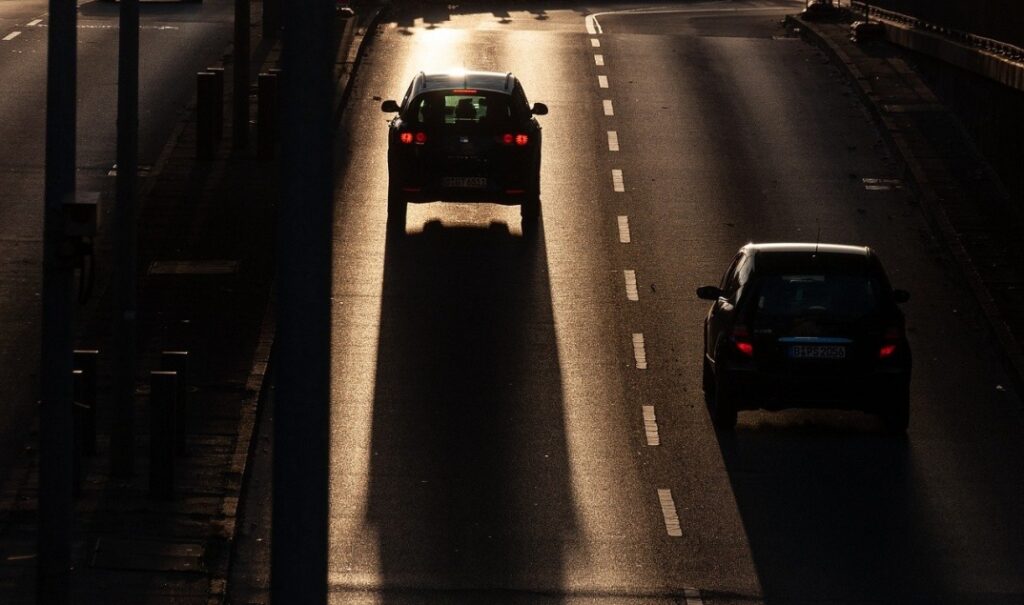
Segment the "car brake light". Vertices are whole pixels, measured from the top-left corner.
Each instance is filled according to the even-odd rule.
[[[424,144],[427,140],[427,136],[425,132],[417,132],[415,133],[407,131],[399,133],[399,139],[402,144],[411,144],[414,142],[420,145]]]
[[[730,339],[738,352],[748,357],[753,357],[753,344],[750,339],[750,334],[746,327],[741,325],[738,325],[733,328]]]
[[[513,134],[511,133],[505,133],[501,138],[502,143],[506,145],[526,146],[529,142],[529,135],[522,133]]]
[[[456,89],[452,90],[452,93],[458,95],[474,95],[477,93],[477,89],[470,89]]]
[[[886,330],[883,337],[884,341],[879,350],[878,358],[883,359],[892,357],[897,350],[899,341],[904,337],[904,331],[902,326],[893,326]]]

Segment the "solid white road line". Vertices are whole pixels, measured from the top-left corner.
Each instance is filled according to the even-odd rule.
[[[681,537],[682,533],[680,523],[672,495],[671,490],[658,488],[658,496],[662,511],[666,530],[669,536],[674,537]]]
[[[595,60],[595,64],[598,66],[604,66],[604,58],[602,54],[595,54],[594,58]]]
[[[600,25],[597,21],[594,15],[588,15],[585,19],[585,24],[587,32],[592,35],[599,34],[603,33]]]
[[[635,360],[637,369],[647,369],[647,362],[644,341],[644,337],[642,333],[634,333],[632,336],[632,342]]]
[[[39,25],[42,21],[42,19],[36,19],[27,23],[27,26],[32,27]]]
[[[598,75],[598,81],[599,87],[606,90],[609,86],[608,79],[606,75]]]
[[[618,216],[617,218],[618,222],[619,238],[620,243],[631,243],[631,237],[628,218],[627,216]]]
[[[613,190],[616,192],[624,192],[624,181],[623,174],[621,169],[613,169],[612,174]]]
[[[660,445],[660,437],[657,424],[654,407],[645,404],[642,408],[646,438],[648,446],[656,446]]]
[[[609,150],[615,152],[619,151],[619,146],[618,139],[616,131],[607,131],[608,140],[608,144]]]
[[[591,38],[590,41],[591,42],[591,46],[597,48],[601,46],[600,41],[598,38]]]
[[[614,114],[613,105],[611,100],[603,100],[604,115],[609,116],[613,116]]]
[[[639,299],[635,270],[623,270],[627,299],[631,301],[638,301]]]
[[[3,38],[3,41],[8,41],[12,40],[20,35],[22,33],[19,31],[14,31],[9,34]]]

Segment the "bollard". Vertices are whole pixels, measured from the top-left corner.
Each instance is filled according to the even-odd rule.
[[[81,423],[82,453],[90,456],[95,455],[97,450],[96,439],[97,385],[98,381],[97,370],[99,351],[92,349],[75,349],[73,353],[73,368],[82,371],[81,383],[81,392],[76,391],[75,399],[83,408],[81,415]]]
[[[185,454],[187,450],[188,419],[188,388],[189,384],[188,373],[188,351],[179,350],[163,351],[161,355],[161,369],[175,372],[177,376],[176,384],[177,384],[175,404],[175,451],[179,454]]]
[[[73,426],[72,437],[73,441],[72,448],[73,455],[72,472],[72,493],[76,498],[81,492],[82,458],[84,442],[83,437],[83,427],[84,423],[83,412],[86,406],[80,403],[83,391],[84,373],[81,369],[74,369],[72,373],[73,390],[72,405],[72,420]]]
[[[219,139],[215,138],[216,104],[216,87],[217,75],[209,72],[197,72],[197,117],[196,134],[197,158],[201,160],[210,160],[214,158]]]
[[[225,79],[223,67],[209,67],[204,71],[215,74],[214,97],[215,97],[214,104],[215,109],[214,114],[214,126],[213,131],[217,141],[222,141],[224,132],[224,81]]]
[[[174,492],[175,404],[177,393],[177,374],[171,371],[152,371],[150,375],[151,390],[150,395],[150,468],[149,487],[151,496],[166,499],[171,498]]]
[[[279,90],[278,86],[279,82],[277,73],[260,73],[258,77],[258,99],[257,116],[258,156],[261,160],[274,158],[276,149],[279,119]]]
[[[189,319],[168,319],[163,322],[163,334],[162,341],[167,350],[193,351],[193,322]]]

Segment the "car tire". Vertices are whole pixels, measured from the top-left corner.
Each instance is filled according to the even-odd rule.
[[[735,389],[722,367],[715,374],[713,380],[714,387],[711,395],[708,399],[710,416],[714,427],[719,430],[730,431],[735,428],[738,418]]]
[[[407,203],[402,197],[398,187],[389,181],[387,207],[387,222],[389,227],[397,229],[400,228],[404,230],[407,213]]]
[[[881,411],[880,415],[886,432],[896,435],[900,435],[905,434],[909,426],[909,418],[910,404],[909,389],[903,389],[898,393],[886,400],[886,407]]]
[[[521,212],[521,216],[524,221],[535,221],[540,218],[541,210],[541,203],[539,195],[534,195],[523,201],[520,208]]]
[[[708,405],[712,403],[711,399],[714,393],[714,376],[709,362],[706,356],[704,356],[702,374],[702,388],[705,400]]]

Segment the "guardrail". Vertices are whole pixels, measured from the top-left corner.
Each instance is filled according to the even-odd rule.
[[[945,37],[951,40],[978,50],[1016,62],[1024,62],[1024,48],[997,40],[927,22],[913,16],[873,6],[870,2],[865,2],[858,0],[850,0],[848,5],[850,12],[862,14],[870,18],[900,26],[916,29]]]

